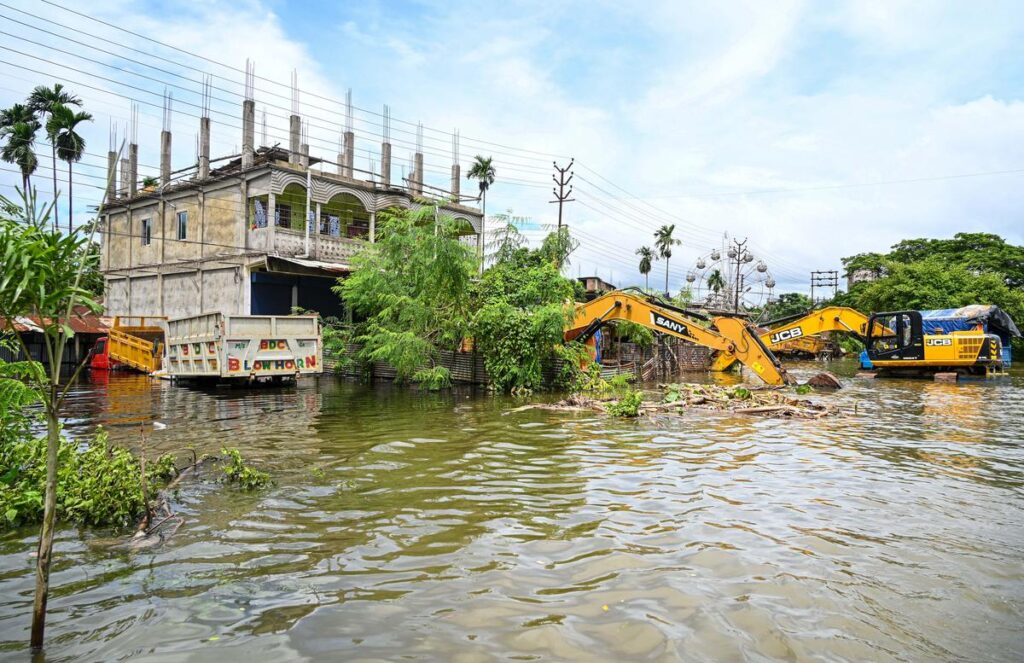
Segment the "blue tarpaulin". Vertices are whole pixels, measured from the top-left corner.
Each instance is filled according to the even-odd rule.
[[[1009,344],[1010,339],[1021,336],[1020,332],[1011,318],[997,306],[991,305],[970,305],[965,307],[921,311],[923,322],[923,330],[925,334],[948,333],[955,331],[967,331],[977,329],[978,325],[986,332],[998,335],[1005,345]]]

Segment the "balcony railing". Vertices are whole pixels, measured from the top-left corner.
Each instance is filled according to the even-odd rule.
[[[250,245],[254,248],[265,250],[270,254],[285,257],[295,257],[305,254],[305,232],[276,226],[273,233],[274,241],[273,247],[268,246],[270,234],[269,229],[265,228],[250,228],[251,238]],[[346,264],[359,251],[368,243],[364,240],[354,239],[311,232],[309,242],[309,257],[316,260]]]

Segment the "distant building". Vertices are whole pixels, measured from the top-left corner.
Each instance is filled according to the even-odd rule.
[[[295,306],[333,316],[342,314],[341,302],[331,290],[338,277],[350,273],[351,257],[375,239],[377,214],[390,207],[418,207],[425,196],[442,201],[443,212],[465,222],[467,238],[479,248],[480,211],[451,201],[459,200],[459,164],[452,165],[452,190],[424,193],[422,155],[417,154],[411,175],[399,184],[391,182],[390,143],[383,144],[380,173],[359,173],[352,167],[353,133],[345,132],[345,149],[336,163],[309,157],[308,145],[300,145],[300,121],[292,115],[291,149],[253,147],[253,101],[243,103],[243,155],[219,160],[225,164],[211,170],[209,155],[209,119],[201,119],[199,162],[184,178],[170,179],[170,132],[162,134],[161,186],[140,187],[134,162],[137,146],[129,146],[129,159],[122,160],[120,187],[108,191],[108,203],[102,216],[101,267],[106,281],[106,315],[179,317],[217,311],[227,314],[288,314]],[[110,168],[116,170],[116,154],[110,153]]]
[[[870,282],[876,280],[882,276],[877,270],[869,269],[859,269],[847,272],[847,290],[851,289],[855,284],[863,282]]]
[[[589,276],[587,277],[578,277],[577,280],[583,284],[588,301],[602,294],[616,289],[614,285],[597,276]]]

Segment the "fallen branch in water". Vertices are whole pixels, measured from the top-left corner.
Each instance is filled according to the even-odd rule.
[[[187,477],[197,474],[205,464],[217,460],[216,457],[197,458],[195,451],[190,449],[192,456],[192,463],[176,472],[176,476],[158,493],[155,500],[148,508],[146,514],[140,522],[131,541],[131,547],[136,548],[149,547],[164,542],[174,534],[185,520],[172,510],[170,504],[170,497],[183,480]],[[168,533],[157,536],[157,531],[168,521],[175,521],[174,529]],[[155,524],[151,524],[153,515],[162,510],[165,516]]]

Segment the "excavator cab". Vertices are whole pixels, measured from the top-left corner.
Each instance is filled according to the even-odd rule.
[[[872,364],[882,361],[893,360],[923,360],[925,355],[922,316],[919,311],[876,312],[870,316],[866,341],[868,357]],[[882,333],[877,332],[884,329]]]

